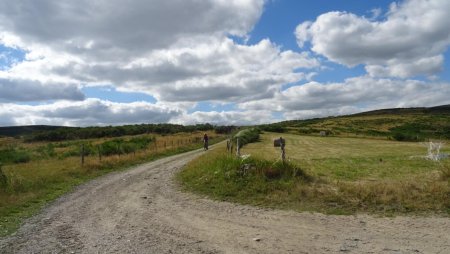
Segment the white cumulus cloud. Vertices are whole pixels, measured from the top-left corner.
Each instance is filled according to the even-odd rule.
[[[162,123],[167,122],[172,118],[181,114],[181,110],[166,107],[145,102],[119,103],[96,99],[85,99],[87,100],[77,102],[67,101],[58,101],[50,104],[38,105],[21,105],[10,103],[6,103],[0,104],[0,125],[24,125],[45,124],[71,126],[111,125],[115,125],[135,123]]]
[[[148,1],[136,0],[126,1],[66,1],[38,1],[24,0],[12,1],[0,0],[0,42],[13,47],[18,47],[27,51],[26,60],[0,73],[4,77],[36,80],[43,85],[52,83],[71,84],[76,87],[102,85],[113,85],[120,91],[144,92],[154,96],[158,101],[173,102],[220,101],[235,102],[271,97],[276,90],[284,84],[298,81],[310,77],[309,69],[319,66],[319,62],[308,54],[282,50],[267,38],[253,45],[238,44],[227,36],[231,35],[245,37],[251,30],[261,15],[265,0],[242,0],[238,1],[208,0],[203,1],[191,0]]]
[[[271,121],[272,119],[271,111],[267,110],[248,110],[246,111],[220,111],[222,112],[215,111],[207,112],[197,111],[190,114],[186,113],[174,118],[171,122],[185,124],[210,123],[216,125],[251,125],[267,123]]]
[[[287,119],[298,118],[318,117],[323,116],[347,114],[368,110],[384,108],[405,107],[417,107],[441,105],[450,103],[450,83],[446,82],[427,83],[422,81],[411,80],[375,79],[364,75],[363,77],[350,78],[341,83],[325,83],[311,82],[301,85],[291,87],[276,94],[274,98],[264,100],[248,102],[240,104],[240,108],[248,110],[269,110],[283,112]]]
[[[384,20],[376,21],[347,12],[329,12],[321,15],[313,22],[308,21],[299,25],[295,32],[299,46],[303,47],[304,43],[308,41],[312,44],[311,50],[325,56],[332,61],[349,66],[364,64],[368,73],[376,77],[398,77],[405,78],[420,75],[433,75],[442,70],[443,58],[442,54],[446,51],[450,43],[450,20],[448,16],[450,9],[450,1],[444,0],[407,0],[398,4],[394,2],[391,6]]]

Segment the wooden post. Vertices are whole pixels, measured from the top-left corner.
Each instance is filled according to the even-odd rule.
[[[98,153],[100,163],[102,161],[102,157],[100,145],[96,148],[98,148]]]
[[[0,163],[0,187],[5,187],[5,189],[8,184],[8,180],[7,177],[3,171],[2,168],[2,163]]]
[[[81,147],[81,164],[83,167],[84,163],[84,152],[85,154],[84,148],[84,144],[82,144]]]
[[[233,143],[231,137],[229,143],[230,141],[230,149],[229,152],[230,150],[230,155],[232,155],[233,151]]]
[[[280,138],[281,154],[281,158],[283,163],[284,163],[286,158],[285,147],[285,143],[284,143],[282,138]]]
[[[239,158],[240,156],[240,151],[239,142],[239,138],[237,138],[237,141],[236,154]]]

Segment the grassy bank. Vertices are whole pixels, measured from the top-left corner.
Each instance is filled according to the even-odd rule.
[[[450,161],[434,162],[418,157],[426,154],[426,148],[418,143],[405,143],[382,140],[327,137],[310,137],[285,134],[287,155],[291,162],[284,166],[276,161],[280,155],[279,150],[273,147],[272,139],[281,135],[268,133],[261,136],[261,141],[244,146],[241,154],[251,154],[250,160],[242,160],[226,154],[225,149],[217,149],[193,161],[177,176],[186,189],[221,200],[301,211],[316,211],[325,213],[340,214],[368,213],[385,215],[406,214],[450,214],[450,200],[449,177]],[[443,152],[450,152],[448,148]]]
[[[132,166],[164,157],[196,149],[202,147],[201,138],[203,133],[180,133],[166,136],[152,135],[123,137],[119,151],[115,150],[119,141],[115,139],[98,139],[52,143],[24,143],[20,140],[10,139],[3,139],[0,148],[5,150],[12,149],[28,154],[28,160],[22,163],[4,160],[8,163],[1,167],[0,178],[0,236],[4,236],[14,232],[23,220],[40,210],[42,206],[71,190],[76,186],[89,180],[113,171],[124,170]],[[103,149],[101,159],[96,149],[86,154],[83,165],[81,166],[80,147],[84,143],[87,151],[89,146],[99,147]],[[210,136],[215,137],[211,140],[214,144],[222,138],[209,131]],[[142,140],[149,141],[146,145],[142,145]],[[111,143],[116,145],[108,148]]]

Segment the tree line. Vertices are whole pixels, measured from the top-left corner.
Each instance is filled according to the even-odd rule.
[[[137,135],[151,133],[165,135],[183,132],[205,131],[214,130],[220,134],[228,133],[235,129],[235,126],[214,126],[208,123],[184,126],[185,125],[171,124],[165,123],[163,124],[145,124],[133,125],[115,126],[93,127],[61,127],[53,130],[37,131],[25,136],[25,140],[29,142],[40,141],[59,141],[110,137],[119,137],[129,135]]]

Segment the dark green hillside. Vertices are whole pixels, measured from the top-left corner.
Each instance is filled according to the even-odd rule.
[[[312,135],[319,135],[321,132],[327,135],[342,136],[367,136],[388,138],[403,141],[422,141],[428,139],[450,139],[450,105],[444,105],[442,106],[427,108],[406,108],[384,109],[344,116],[319,118],[304,120],[297,120],[287,121],[261,126],[262,130],[281,132],[285,132]]]
[[[50,131],[58,129],[64,127],[58,126],[37,125],[33,125],[29,126],[18,126],[0,127],[0,136],[8,136],[12,137],[26,135],[36,132],[43,131]]]
[[[353,116],[377,115],[390,114],[396,115],[409,114],[450,114],[450,105],[443,105],[441,106],[432,107],[426,108],[427,107],[407,108],[399,108],[385,109],[370,111],[354,114],[350,116]]]

